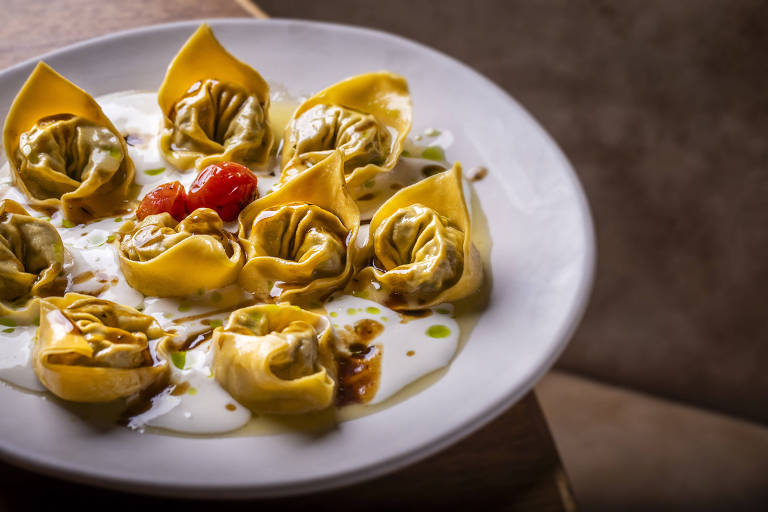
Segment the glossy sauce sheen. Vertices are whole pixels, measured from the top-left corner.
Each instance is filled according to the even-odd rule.
[[[87,225],[65,227],[60,212],[42,212],[26,208],[35,216],[48,217],[61,235],[69,256],[65,266],[67,289],[134,307],[155,318],[165,330],[173,333],[183,343],[182,350],[174,354],[168,379],[128,401],[120,422],[138,431],[150,427],[190,434],[218,434],[239,430],[249,433],[275,432],[268,417],[255,418],[218,385],[212,373],[211,335],[214,328],[225,322],[230,311],[253,303],[252,297],[235,285],[185,298],[145,297],[127,285],[119,269],[115,251],[120,228],[133,214],[103,219]],[[347,295],[336,298],[325,305],[326,312],[350,350],[339,352],[339,404],[369,403],[368,409],[342,408],[336,421],[350,420],[392,403],[396,394],[408,384],[449,364],[458,347],[460,330],[451,305],[442,305],[414,315],[401,315],[383,305],[361,298]],[[125,138],[134,164],[139,198],[159,185],[178,179],[187,189],[196,176],[194,172],[180,173],[161,157],[156,138],[161,119],[155,92],[128,92],[109,95],[98,99],[105,112]],[[36,325],[5,325],[0,318],[0,380],[34,392],[45,391],[32,371],[32,350]],[[392,172],[378,180],[375,187],[365,194],[360,204],[363,224],[367,223],[380,203],[397,190],[423,178],[423,169],[435,163],[427,160],[404,158]],[[276,140],[280,141],[282,129],[297,103],[273,98],[270,114]],[[10,184],[8,164],[0,168],[0,198],[11,198],[25,206],[26,198]],[[271,167],[257,172],[259,195],[269,194],[279,177],[276,159]],[[429,337],[428,332],[438,326],[449,334],[439,338]],[[442,134],[439,139],[444,144],[450,144],[450,134]],[[361,229],[357,244],[367,236],[367,229]],[[227,223],[225,228],[236,233],[236,223]],[[78,404],[69,404],[75,412]]]

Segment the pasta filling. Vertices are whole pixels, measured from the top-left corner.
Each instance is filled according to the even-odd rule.
[[[230,236],[225,232],[222,220],[215,211],[207,208],[202,208],[194,211],[179,223],[168,213],[148,216],[136,227],[134,231],[121,242],[121,251],[128,258],[135,261],[150,261],[170,248],[195,235],[206,235],[214,238],[223,248],[227,256],[231,257],[234,251],[232,246],[234,237]]]
[[[226,159],[250,166],[263,163],[271,145],[271,138],[267,122],[266,105],[244,88],[234,83],[208,79],[194,83],[187,92],[173,107],[169,115],[171,123],[170,134],[166,142],[170,150],[211,155],[219,154],[226,155]]]
[[[95,299],[86,299],[59,312],[73,327],[73,332],[83,337],[93,351],[91,356],[75,353],[56,354],[49,357],[48,361],[53,364],[62,364],[118,368],[135,368],[154,365],[149,349],[147,331],[151,330],[154,320],[150,317],[125,310],[116,310],[106,301]]]
[[[300,282],[315,277],[325,277],[337,275],[343,271],[346,263],[346,242],[347,230],[339,219],[333,214],[314,205],[298,203],[294,203],[283,206],[269,209],[262,212],[254,221],[249,238],[253,245],[255,254],[273,257],[300,264],[311,265],[311,270],[296,276]]]
[[[66,283],[62,274],[64,255],[63,244],[59,234],[49,222],[29,216],[23,208],[12,200],[4,200],[0,205],[0,300],[11,301],[21,299],[29,295],[44,296],[61,291]]]
[[[350,109],[332,105],[321,104],[313,107],[305,112],[296,119],[293,126],[295,145],[295,153],[300,157],[306,153],[339,149],[343,154],[345,174],[349,174],[357,168],[368,164],[381,165],[386,161],[392,141],[392,137],[386,127],[375,119],[373,115]]]
[[[394,292],[416,297],[423,300],[429,300],[458,281],[463,272],[463,255],[462,250],[464,233],[432,209],[419,204],[401,208],[379,225],[374,235],[374,265],[385,273],[383,277]]]
[[[66,114],[41,119],[31,130],[21,134],[17,156],[19,164],[19,175],[35,199],[61,198],[63,194],[74,191],[84,182],[90,179],[99,183],[107,183],[120,167],[123,157],[122,148],[118,137],[105,127],[99,126],[81,117]]]

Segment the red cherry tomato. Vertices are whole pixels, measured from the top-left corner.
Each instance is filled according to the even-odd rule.
[[[174,182],[163,184],[154,189],[145,195],[136,211],[136,216],[138,220],[143,220],[146,216],[166,212],[170,214],[175,220],[180,221],[187,215],[186,194],[184,188],[178,180]]]
[[[190,212],[198,208],[205,207],[216,210],[223,221],[231,221],[236,219],[241,210],[258,197],[257,182],[257,177],[245,166],[231,162],[223,162],[217,164],[213,164],[202,170],[190,187],[187,197],[187,207]]]

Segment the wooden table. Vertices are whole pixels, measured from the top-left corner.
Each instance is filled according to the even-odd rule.
[[[495,509],[537,511],[569,511],[575,509],[568,482],[545,420],[535,396],[532,391],[503,415],[475,434],[439,454],[389,476],[342,489],[295,498],[268,500],[260,504],[279,506],[281,510],[303,509],[340,510],[354,506],[377,510],[452,507],[469,505]],[[125,1],[71,0],[52,2],[44,0],[0,0],[0,12],[6,13],[6,22],[0,25],[0,69],[47,51],[91,37],[137,26],[188,19],[266,15],[256,5],[246,0],[207,2],[200,0],[141,0]],[[174,500],[132,495],[65,482],[0,463],[0,510],[45,509],[56,503],[73,507],[84,505],[93,508],[131,507],[181,504]],[[215,505],[216,509],[252,509],[254,502],[229,502]],[[208,510],[212,503],[197,501],[183,506]]]

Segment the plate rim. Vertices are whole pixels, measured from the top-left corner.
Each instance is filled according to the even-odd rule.
[[[197,487],[194,483],[182,485],[100,475],[75,468],[64,467],[42,455],[24,454],[0,443],[0,459],[28,470],[78,483],[137,493],[169,497],[203,498],[240,499],[259,497],[265,498],[301,495],[351,485],[386,475],[425,459],[475,433],[504,413],[534,387],[536,383],[554,364],[570,341],[586,311],[593,288],[597,261],[597,251],[594,221],[584,188],[567,156],[543,125],[519,102],[495,82],[464,62],[430,46],[400,35],[377,29],[342,23],[291,18],[273,18],[265,19],[226,17],[189,19],[141,26],[105,34],[68,45],[25,60],[0,70],[0,79],[38,62],[109,41],[154,32],[184,28],[194,29],[203,21],[215,28],[220,25],[300,25],[326,28],[338,32],[351,32],[391,40],[414,47],[459,66],[492,89],[499,99],[510,103],[520,112],[548,145],[564,170],[580,214],[580,226],[584,239],[584,253],[575,294],[567,309],[567,313],[555,336],[556,342],[554,348],[539,366],[528,371],[518,388],[486,406],[480,413],[464,419],[446,434],[406,454],[381,458],[367,465],[341,472],[278,485],[270,484],[258,484]]]

